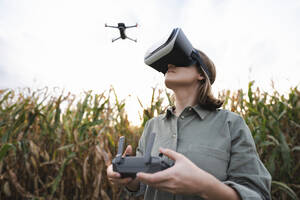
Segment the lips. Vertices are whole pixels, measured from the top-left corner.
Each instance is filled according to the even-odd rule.
[[[172,70],[168,70],[167,73],[174,73],[176,72]]]

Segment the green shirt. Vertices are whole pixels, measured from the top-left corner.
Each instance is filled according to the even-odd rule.
[[[202,109],[199,105],[192,107],[186,107],[178,117],[174,115],[173,108],[168,108],[166,113],[153,118],[147,121],[136,151],[136,156],[143,156],[145,151],[148,137],[150,133],[155,132],[156,136],[151,155],[154,156],[159,156],[159,147],[168,148],[180,153],[184,155],[200,168],[211,174],[225,184],[235,189],[242,199],[271,199],[270,191],[271,185],[271,176],[259,158],[251,132],[242,117],[230,111],[219,109],[215,111],[210,111]],[[139,191],[131,194],[136,195],[144,194],[144,200],[196,200],[203,199],[193,194],[189,195],[174,194],[147,186],[141,183]]]

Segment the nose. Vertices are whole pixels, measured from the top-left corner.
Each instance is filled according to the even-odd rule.
[[[175,68],[175,65],[171,64],[169,64],[167,65],[168,69],[173,68]]]

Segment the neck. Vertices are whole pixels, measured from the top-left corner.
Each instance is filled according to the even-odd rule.
[[[176,102],[175,100],[175,105],[176,109],[175,112],[176,116],[179,116],[184,109],[185,108],[188,106],[193,106],[197,104],[197,87],[192,87],[188,88],[184,87],[185,88],[181,88],[173,89],[175,96]]]

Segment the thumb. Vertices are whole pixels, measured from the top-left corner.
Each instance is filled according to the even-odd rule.
[[[174,151],[170,149],[168,149],[160,148],[160,152],[164,154],[166,156],[175,161],[180,159],[182,156],[181,154]]]
[[[132,146],[130,145],[129,144],[126,148],[124,154],[123,152],[123,156],[130,155],[132,154]]]

